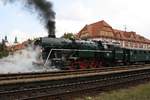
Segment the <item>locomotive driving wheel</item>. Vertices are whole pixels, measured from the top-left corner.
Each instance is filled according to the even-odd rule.
[[[90,61],[92,62],[90,64],[91,68],[97,68],[102,67],[102,61],[94,59]]]
[[[72,61],[69,69],[75,70],[76,69],[84,69],[93,68],[97,68],[102,67],[102,61],[101,61],[94,59],[79,59],[75,61]]]

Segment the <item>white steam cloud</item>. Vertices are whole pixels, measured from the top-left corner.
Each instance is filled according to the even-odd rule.
[[[46,71],[52,71],[57,69],[52,68],[48,68],[48,69],[43,66],[37,66],[33,65],[33,61],[34,61],[38,60],[36,59],[40,52],[39,53],[40,49],[38,48],[34,49],[31,47],[29,47],[25,49],[17,52],[13,55],[9,55],[9,56],[0,60],[0,73],[18,73],[31,72]]]

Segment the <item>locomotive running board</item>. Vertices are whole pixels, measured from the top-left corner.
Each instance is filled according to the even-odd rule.
[[[49,51],[84,51],[97,52],[111,52],[113,51],[109,51],[105,50],[106,51],[100,50],[85,50],[73,49],[52,49]]]
[[[44,67],[46,65],[49,58],[53,50],[54,51],[83,51],[96,52],[107,52],[111,53],[113,51],[108,51],[104,50],[106,51],[98,50],[84,50],[72,49],[51,49],[44,64]]]

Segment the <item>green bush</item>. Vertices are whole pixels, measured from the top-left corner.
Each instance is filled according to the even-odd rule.
[[[8,56],[8,52],[6,51],[0,51],[0,58]]]

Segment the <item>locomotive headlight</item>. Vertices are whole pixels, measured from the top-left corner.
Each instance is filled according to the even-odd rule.
[[[108,53],[105,55],[110,56],[110,54]]]

